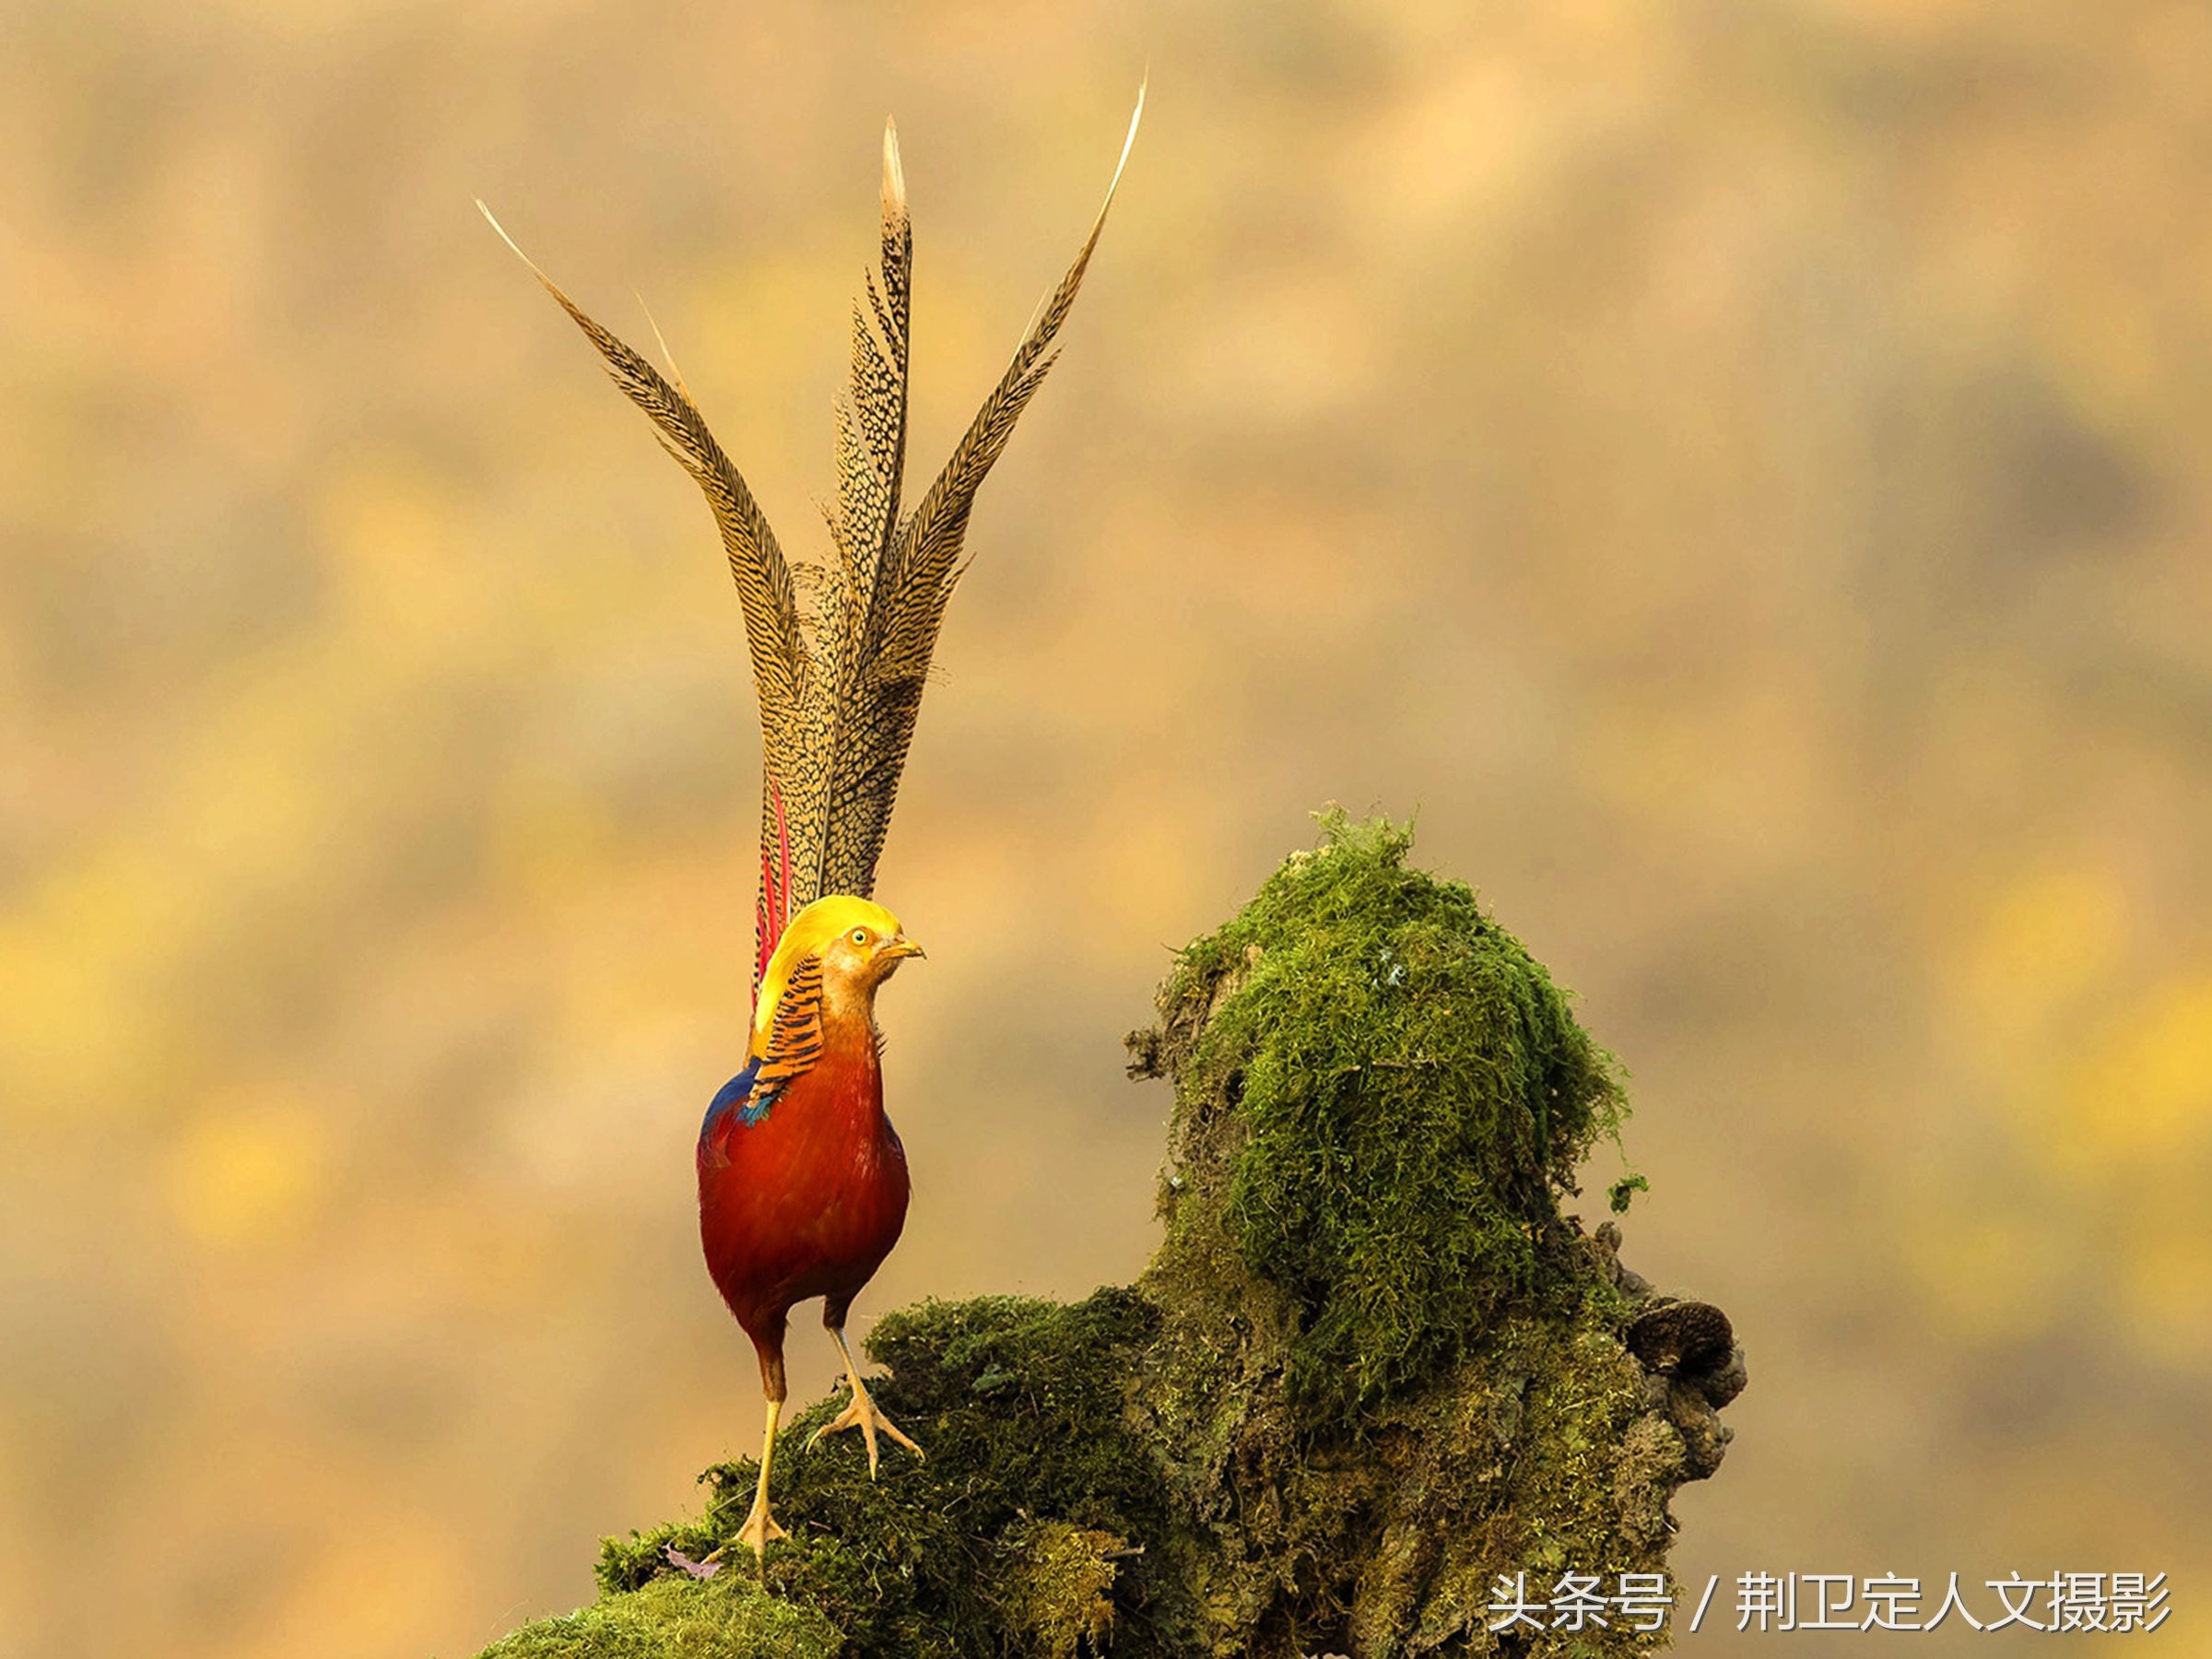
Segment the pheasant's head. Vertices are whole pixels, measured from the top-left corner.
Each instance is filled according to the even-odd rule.
[[[904,935],[895,915],[870,901],[848,897],[831,897],[818,901],[801,915],[822,911],[821,925],[829,936],[820,947],[826,987],[841,982],[848,987],[872,990],[891,975],[903,959],[925,955],[921,947]]]
[[[906,959],[925,955],[921,947],[903,934],[897,917],[873,901],[847,895],[833,895],[815,900],[792,917],[778,943],[761,983],[755,1017],[756,1033],[766,1033],[776,1005],[798,963],[818,953],[822,969],[822,994],[828,1005],[866,1010],[877,987]]]

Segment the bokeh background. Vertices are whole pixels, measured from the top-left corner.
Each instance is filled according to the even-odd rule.
[[[1123,1080],[1120,1047],[1174,947],[1229,913],[1331,801],[1418,815],[1422,859],[1468,879],[1558,972],[1634,1074],[1632,1263],[1735,1315],[1754,1375],[1721,1477],[1680,1498],[1682,1572],[2168,1571],[2179,1599],[2162,1650],[2212,1653],[2212,12],[2190,0],[1726,0],[633,8],[595,0],[172,6],[17,0],[0,30],[0,1652],[47,1656],[453,1655],[588,1594],[594,1539],[695,1505],[694,1471],[756,1442],[754,1365],[696,1262],[690,1140],[743,1040],[758,760],[736,606],[699,500],[470,204],[478,194],[587,306],[638,336],[637,288],[793,549],[816,547],[846,304],[873,250],[878,124],[899,115],[918,229],[916,470],[939,461],[1086,227],[1147,62],[1152,108],[1061,365],[983,496],[882,879],[932,957],[888,1002],[893,1098],[918,1182],[908,1237],[861,1305],[1125,1280],[1146,1259],[1164,1095]],[[826,1390],[834,1355],[799,1336],[794,1385]]]

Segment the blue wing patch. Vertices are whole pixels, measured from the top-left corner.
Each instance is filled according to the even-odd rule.
[[[751,1126],[763,1119],[782,1090],[772,1083],[756,1091],[755,1085],[762,1062],[759,1056],[749,1059],[745,1068],[723,1086],[708,1107],[700,1127],[702,1139],[712,1133],[719,1119],[734,1110],[741,1125]]]

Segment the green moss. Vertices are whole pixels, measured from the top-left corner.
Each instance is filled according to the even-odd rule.
[[[1155,1328],[1155,1310],[1130,1289],[1106,1289],[1075,1305],[1016,1298],[928,1303],[886,1315],[870,1335],[869,1353],[891,1367],[891,1378],[871,1391],[883,1409],[925,1447],[924,1461],[888,1445],[880,1479],[870,1480],[857,1436],[842,1436],[808,1452],[806,1437],[837,1408],[826,1402],[799,1414],[781,1437],[771,1486],[773,1508],[798,1536],[769,1547],[764,1563],[737,1547],[737,1571],[759,1574],[776,1595],[820,1612],[858,1653],[921,1655],[1031,1652],[1036,1624],[1073,1593],[1052,1585],[1072,1564],[1042,1545],[1076,1534],[1111,1552],[1128,1537],[1159,1529],[1163,1506],[1146,1455],[1124,1422],[1132,1352]],[[710,1500],[702,1519],[605,1544],[599,1573],[603,1587],[618,1594],[669,1572],[670,1546],[697,1560],[733,1536],[750,1504],[759,1467],[747,1459],[707,1471]],[[1041,1535],[1041,1517],[1068,1530]]]
[[[889,1446],[877,1481],[851,1436],[804,1449],[834,1401],[798,1412],[778,1444],[773,1506],[794,1535],[759,1559],[732,1543],[757,1475],[749,1461],[709,1469],[703,1514],[604,1546],[597,1604],[508,1637],[497,1659],[749,1659],[749,1655],[967,1656],[1276,1659],[1331,1652],[1371,1659],[1500,1651],[1484,1627],[1497,1575],[1663,1571],[1672,1491],[1714,1467],[1727,1437],[1714,1414],[1743,1385],[1742,1361],[1717,1311],[1684,1304],[1656,1315],[1647,1287],[1618,1265],[1610,1225],[1590,1238],[1559,1206],[1582,1155],[1624,1111],[1613,1067],[1573,1022],[1565,994],[1462,887],[1407,868],[1402,831],[1334,818],[1318,850],[1293,857],[1234,922],[1183,952],[1161,994],[1159,1025],[1132,1037],[1133,1073],[1173,1080],[1162,1247],[1137,1284],[1065,1305],[1016,1298],[928,1303],[885,1316],[867,1347],[890,1373],[872,1392],[928,1450],[924,1463]],[[1618,1659],[1652,1644],[1626,1630],[1539,1640],[1529,1652]],[[721,1574],[701,1584],[670,1561],[727,1547]]]
[[[1468,888],[1406,867],[1411,835],[1383,820],[1353,825],[1339,813],[1325,816],[1323,846],[1289,859],[1234,921],[1185,950],[1166,995],[1206,1010],[1191,1075],[1201,1097],[1222,1096],[1237,1120],[1223,1218],[1251,1271],[1279,1284],[1296,1300],[1300,1328],[1291,1352],[1291,1391],[1301,1406],[1340,1417],[1433,1373],[1458,1355],[1507,1298],[1536,1288],[1537,1241],[1594,1138],[1616,1135],[1626,1108],[1611,1060],[1574,1022],[1567,995],[1513,936],[1485,914]]]
[[[1131,1553],[1125,1540],[1104,1531],[1077,1527],[1064,1522],[1030,1522],[1018,1525],[1009,1538],[1015,1554],[1006,1588],[998,1599],[1015,1633],[1025,1640],[1024,1651],[1042,1659],[1075,1659],[1079,1653],[1104,1653],[1109,1644],[1115,1613],[1110,1594],[1119,1574],[1115,1560]]]
[[[775,1596],[758,1583],[725,1573],[710,1582],[697,1583],[687,1577],[665,1578],[628,1593],[609,1595],[580,1612],[526,1627],[486,1650],[482,1659],[830,1659],[846,1650],[842,1634],[818,1613]]]

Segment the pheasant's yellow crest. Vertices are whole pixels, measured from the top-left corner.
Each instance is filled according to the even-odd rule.
[[[833,895],[814,900],[792,918],[771,955],[757,994],[753,1024],[754,1052],[763,1052],[772,1028],[775,1011],[795,967],[839,935],[856,929],[867,929],[877,939],[897,937],[902,931],[896,916],[874,901],[848,895]]]

